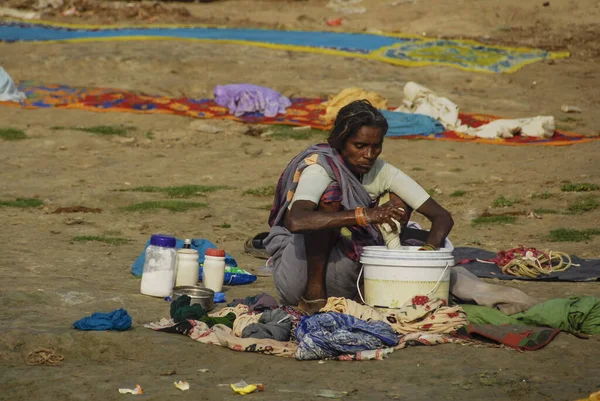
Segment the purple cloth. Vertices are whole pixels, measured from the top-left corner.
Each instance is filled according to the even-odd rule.
[[[250,84],[232,84],[222,86],[216,85],[213,92],[215,101],[218,105],[228,108],[230,113],[238,117],[246,113],[257,112],[263,113],[265,117],[274,117],[278,114],[285,114],[286,108],[292,106],[289,99],[273,89]]]

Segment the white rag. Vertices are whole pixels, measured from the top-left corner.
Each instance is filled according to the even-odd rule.
[[[441,122],[445,128],[469,135],[488,139],[499,138],[510,138],[517,134],[529,137],[548,138],[554,136],[555,124],[554,116],[540,116],[529,118],[509,120],[504,119],[494,121],[479,127],[475,128],[464,125],[459,118],[459,107],[447,98],[441,97],[429,89],[414,82],[408,82],[403,89],[405,98],[402,105],[393,111],[427,115]]]
[[[18,91],[12,79],[4,69],[0,66],[0,101],[20,102],[26,99],[25,93]]]

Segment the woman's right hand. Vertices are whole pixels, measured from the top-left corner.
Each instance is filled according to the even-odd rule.
[[[397,230],[397,226],[393,219],[401,223],[404,223],[406,219],[406,211],[397,205],[390,202],[385,203],[385,204],[366,210],[367,220],[370,224],[382,224],[387,223],[395,231]]]

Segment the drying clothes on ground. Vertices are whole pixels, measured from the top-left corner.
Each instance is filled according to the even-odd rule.
[[[280,93],[272,89],[255,85],[247,84],[233,84],[221,86],[217,85],[213,90],[215,103],[221,106],[228,108],[230,113],[238,117],[248,113],[260,112],[266,117],[274,117],[280,114],[285,114],[287,108],[291,106],[291,101]]]
[[[90,316],[83,318],[73,323],[73,328],[81,330],[90,330],[99,331],[112,330],[123,331],[128,329],[131,327],[132,321],[131,317],[125,309],[121,308],[109,313],[101,313],[99,312],[95,313]]]
[[[532,351],[540,349],[544,347],[552,341],[560,331],[557,329],[508,324],[504,325],[493,325],[489,324],[483,325],[475,325],[471,324],[458,330],[456,336],[468,339],[480,339],[493,341],[511,348],[522,350]]]
[[[249,312],[251,313],[246,313],[238,316],[234,322],[232,330],[232,334],[238,337],[242,337],[242,333],[250,325],[258,323],[263,313],[253,313]]]
[[[459,107],[454,103],[445,97],[441,97],[429,89],[414,82],[407,82],[403,88],[404,98],[402,105],[393,111],[426,115],[440,122],[447,129],[454,129],[462,124],[459,118]]]
[[[0,66],[0,101],[16,102],[20,102],[26,99],[26,94],[18,90],[14,82],[7,72]]]
[[[265,293],[263,293],[253,296],[248,296],[243,299],[235,299],[227,306],[232,307],[241,304],[248,306],[249,310],[252,311],[260,312],[277,307],[278,305],[277,301],[270,295]]]
[[[473,136],[484,138],[510,138],[517,134],[530,137],[547,138],[554,136],[555,120],[553,116],[540,116],[529,118],[509,120],[505,119],[494,121],[476,128],[463,125],[459,117],[459,107],[449,99],[439,96],[429,89],[414,82],[408,82],[404,88],[404,97],[403,104],[393,111],[420,114],[429,116],[441,122],[446,129]]]
[[[333,358],[345,354],[350,354],[366,350],[373,350],[384,347],[396,346],[399,341],[397,333],[387,324],[381,321],[373,321],[367,322],[348,315],[332,312],[327,312],[303,318],[296,330],[295,334],[298,341],[298,348],[296,352],[296,358],[300,360],[307,360]]]
[[[237,317],[233,326],[233,335],[241,337],[245,328],[253,324],[259,323],[263,313],[251,312],[246,305],[240,304],[235,307],[236,308],[245,308],[240,312],[235,310]],[[291,340],[294,340],[293,336],[296,326],[304,315],[300,312],[292,307],[288,306],[279,306],[277,309],[282,311],[289,316],[289,321],[291,325],[291,329],[289,331],[291,336]],[[231,311],[235,309],[233,308],[225,308]]]
[[[292,326],[291,317],[281,309],[274,309],[263,312],[257,323],[251,324],[244,329],[241,337],[246,338],[273,339],[279,341],[289,341],[290,337],[290,333]]]
[[[196,341],[206,344],[210,344],[222,346],[237,351],[256,352],[271,355],[286,357],[294,357],[297,349],[297,344],[292,342],[283,342],[269,339],[241,338],[233,335],[232,329],[221,324],[216,324],[211,328],[204,322],[192,320],[185,320],[176,324],[172,319],[164,319],[144,325],[144,327],[157,331],[182,334],[187,336]],[[211,317],[217,317],[218,313],[210,313]],[[230,311],[224,311],[228,313],[235,313]],[[223,308],[230,310],[233,308]]]
[[[473,301],[479,305],[496,308],[504,314],[509,315],[526,310],[540,301],[526,294],[518,289],[502,285],[486,283],[470,272],[462,266],[456,266],[451,269],[451,288],[450,293],[464,302]]]
[[[216,324],[222,324],[231,328],[236,318],[236,313],[228,313],[227,315],[220,317],[213,317],[208,315],[206,310],[199,304],[190,305],[191,299],[188,295],[183,295],[171,303],[170,308],[170,315],[174,322],[177,323],[187,320],[195,320],[205,322],[210,328]]]
[[[556,127],[555,118],[552,116],[537,116],[532,118],[516,119],[511,120],[505,119],[496,120],[476,128],[468,127],[463,125],[454,129],[459,132],[474,136],[491,139],[498,138],[511,138],[518,134],[529,137],[544,138],[549,138],[553,136]]]
[[[460,306],[449,306],[441,299],[430,299],[426,296],[417,296],[398,309],[391,309],[387,311],[379,311],[369,306],[360,304],[348,299],[331,297],[327,299],[327,304],[319,311],[324,312],[336,312],[350,315],[362,320],[371,321],[381,321],[387,323],[397,334],[404,334],[417,332],[450,333],[467,324],[467,318]]]
[[[276,287],[285,304],[297,305],[305,290],[307,279],[306,257],[303,234],[293,234],[283,226],[284,215],[298,188],[304,170],[310,166],[318,165],[325,170],[331,182],[320,196],[324,202],[340,202],[344,210],[352,210],[359,206],[370,207],[375,203],[373,196],[379,196],[382,189],[391,190],[383,185],[374,186],[372,195],[363,183],[371,183],[377,175],[371,175],[383,170],[390,171],[382,160],[364,177],[362,182],[350,172],[335,150],[325,143],[311,146],[295,157],[288,165],[279,179],[274,202],[269,219],[270,232],[263,242],[267,251],[272,255],[273,275]],[[360,269],[359,258],[364,246],[384,244],[380,231],[373,225],[362,227],[357,225],[349,228],[351,239],[341,236],[330,253],[326,276],[327,293],[333,296],[352,298],[356,295],[356,282]],[[406,186],[399,188],[396,194],[407,201],[411,207],[416,209],[430,197],[418,184],[414,183],[408,191]],[[390,167],[394,171],[388,183],[391,187],[398,177],[404,177],[404,173]],[[402,178],[402,182],[414,181]]]
[[[249,311],[248,306],[241,304],[234,307],[226,307],[218,311],[209,313],[210,318],[217,318],[232,315],[237,316],[233,324],[233,329],[221,324],[216,324],[211,328],[205,322],[196,320],[184,320],[176,324],[173,319],[162,319],[157,322],[146,324],[144,327],[163,332],[183,334],[198,342],[223,346],[237,351],[256,352],[271,355],[286,357],[294,357],[298,348],[297,342],[289,341],[278,341],[270,339],[246,338],[241,338],[243,331],[249,326],[259,321],[263,314]],[[400,349],[413,345],[432,345],[448,343],[455,343],[479,346],[493,346],[475,341],[469,338],[460,338],[447,334],[427,332],[415,332],[401,336],[398,344],[394,347],[384,344],[374,349],[363,349],[356,352],[342,353],[328,359],[347,360],[381,360],[396,349]],[[283,306],[272,311],[280,310],[290,316],[291,326],[290,334],[293,339],[300,320],[305,317],[300,315],[298,311],[291,307]],[[347,305],[341,299],[333,300],[329,303],[336,309],[343,307],[349,311],[362,306],[348,300],[348,307],[339,305]],[[366,319],[372,319],[378,312],[373,309],[365,309],[356,313]],[[390,324],[380,320],[380,324],[388,325]],[[390,325],[388,330],[393,330]]]
[[[333,121],[336,117],[340,109],[352,102],[358,100],[367,99],[375,108],[382,109],[387,109],[387,99],[374,92],[367,91],[363,89],[354,87],[355,88],[348,88],[344,89],[335,96],[330,96],[329,100],[322,104],[327,108],[323,119],[326,121]]]
[[[600,299],[592,296],[585,296],[579,297],[574,296],[567,298],[549,300],[532,307],[523,312],[507,316],[496,310],[488,307],[469,305],[462,305],[467,315],[469,322],[475,324],[492,324],[496,325],[509,324],[520,324],[549,327],[576,334],[600,334]]]
[[[398,111],[390,111],[381,109],[383,110],[379,110],[387,120],[389,127],[385,137],[393,137],[415,135],[431,135],[441,133],[445,131],[445,127],[438,121],[426,115],[406,113]]]

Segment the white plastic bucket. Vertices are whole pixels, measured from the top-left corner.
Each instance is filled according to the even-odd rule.
[[[450,249],[444,248],[434,251],[418,251],[419,247],[405,246],[400,249],[389,249],[384,246],[364,246],[360,261],[363,265],[364,275],[364,302],[368,305],[375,307],[397,309],[417,295],[426,295],[432,298],[440,298],[448,301],[449,295],[450,269],[454,264],[454,258]]]

